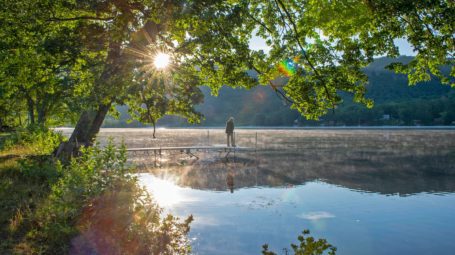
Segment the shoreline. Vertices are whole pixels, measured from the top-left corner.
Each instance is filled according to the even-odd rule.
[[[245,126],[236,127],[236,130],[451,130],[455,131],[455,126],[329,126],[307,127],[263,127]],[[206,127],[157,127],[156,130],[222,130],[226,127],[216,126],[212,127],[208,126]],[[99,129],[100,131],[107,130],[121,130],[119,129],[128,130],[153,130],[153,127],[107,127]],[[73,130],[73,127],[55,127],[51,129],[58,130]]]

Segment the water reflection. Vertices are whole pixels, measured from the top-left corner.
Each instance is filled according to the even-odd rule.
[[[313,221],[317,221],[323,219],[333,218],[336,216],[331,213],[323,211],[316,211],[318,212],[301,213],[303,214],[299,215],[300,218]]]
[[[331,151],[292,151],[288,152],[278,151],[263,151],[256,154],[239,154],[227,160],[217,154],[204,153],[201,160],[193,161],[185,159],[185,166],[179,163],[182,159],[177,157],[164,163],[158,168],[152,167],[147,169],[155,175],[162,178],[175,180],[178,185],[195,189],[220,191],[254,187],[287,187],[291,185],[299,185],[316,180],[322,180],[328,183],[366,192],[374,192],[384,194],[390,194],[409,195],[422,192],[438,193],[455,191],[455,157],[449,153],[442,155],[402,155],[391,153],[360,153],[354,154],[349,151],[335,153]]]
[[[165,206],[166,210],[178,216],[183,217],[193,214],[195,220],[192,224],[190,235],[194,254],[259,254],[261,245],[268,242],[271,248],[278,251],[289,247],[289,245],[303,229],[310,229],[317,238],[325,238],[337,247],[340,255],[371,254],[450,254],[454,247],[452,239],[455,227],[455,194],[437,196],[425,193],[405,197],[387,196],[375,193],[364,193],[314,180],[303,185],[279,187],[262,187],[238,189],[232,194],[226,190],[226,183],[223,191],[218,191],[184,188],[174,184],[171,189],[178,189],[186,198],[170,206]],[[147,184],[149,189],[162,179],[149,174],[141,174],[141,180]]]
[[[234,189],[234,175],[233,171],[229,171],[227,174],[226,181],[226,183],[231,193],[233,193]]]
[[[155,179],[152,183],[145,181],[143,183],[147,188],[153,194],[154,198],[160,206],[167,207],[172,206],[183,202],[188,200],[183,194],[182,188],[180,188],[173,183],[173,182],[169,180]]]
[[[271,249],[279,251],[288,246],[303,229],[310,229],[317,238],[325,238],[339,248],[337,254],[452,254],[455,223],[455,134],[443,135],[423,132],[412,136],[394,133],[385,135],[369,134],[358,136],[327,134],[302,138],[289,133],[271,138],[273,147],[263,148],[256,153],[239,153],[226,159],[218,153],[199,152],[200,160],[196,160],[183,154],[163,155],[167,161],[158,160],[156,168],[150,157],[134,158],[145,172],[140,178],[152,192],[161,205],[177,216],[195,215],[190,234],[195,254],[259,254],[261,245],[269,242]]]

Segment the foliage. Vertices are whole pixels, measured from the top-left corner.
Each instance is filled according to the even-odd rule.
[[[3,142],[1,149],[2,154],[16,151],[22,154],[29,153],[35,155],[47,155],[51,154],[54,150],[64,139],[62,135],[49,129],[38,126],[31,126],[25,129],[19,129],[9,135]],[[28,152],[21,151],[21,148],[26,149]]]
[[[26,235],[35,246],[35,252],[42,253],[64,253],[70,250],[75,254],[85,254],[104,249],[110,254],[141,254],[152,251],[156,254],[184,254],[190,252],[187,237],[191,217],[181,224],[176,217],[169,216],[163,219],[160,218],[161,211],[144,190],[139,187],[131,172],[131,167],[126,164],[126,154],[125,147],[117,148],[110,142],[105,148],[100,150],[99,146],[84,148],[80,157],[72,159],[71,163],[61,171],[62,176],[52,187],[48,198],[39,206],[33,218],[37,226]]]
[[[93,75],[88,71],[97,71],[89,68],[97,55],[91,55],[83,48],[84,42],[81,38],[85,32],[77,23],[60,24],[49,22],[47,15],[50,7],[48,1],[8,1],[2,4],[2,8],[0,12],[1,36],[0,72],[2,92],[0,103],[0,109],[6,118],[15,116],[20,118],[26,111],[30,125],[38,124],[43,125],[53,123],[63,123],[75,118],[76,111],[84,100],[78,97],[86,92],[80,92],[81,88],[86,88]],[[17,10],[21,10],[19,15]]]
[[[301,235],[298,236],[298,241],[301,242],[297,245],[295,244],[291,244],[292,249],[295,255],[320,255],[325,254],[326,251],[328,255],[336,255],[336,248],[331,245],[325,239],[321,239],[315,240],[310,234],[309,230],[304,230]],[[277,254],[268,250],[268,245],[264,243],[262,253],[264,255],[275,255]]]
[[[404,38],[410,43],[417,56],[411,62],[390,65],[395,72],[407,74],[410,85],[437,77],[444,83],[454,85],[454,48],[453,41],[455,4],[446,0],[424,1],[397,0],[392,3],[385,0],[374,1],[358,0],[297,0],[285,1],[279,0],[189,1],[140,0],[136,1],[116,0],[75,1],[20,0],[6,2],[0,11],[0,81],[0,111],[8,116],[1,116],[0,122],[18,124],[26,111],[30,123],[47,124],[78,120],[74,134],[63,151],[72,152],[75,143],[90,145],[111,106],[129,104],[136,109],[140,119],[144,119],[143,109],[147,110],[151,123],[165,113],[177,113],[195,121],[200,118],[192,106],[201,99],[196,85],[208,85],[215,96],[222,86],[251,88],[260,84],[269,86],[292,107],[309,119],[317,119],[343,102],[342,92],[350,94],[353,101],[372,107],[373,102],[366,97],[367,76],[362,71],[377,55],[395,57],[399,55],[395,40]],[[138,70],[152,70],[146,78],[150,82],[160,80],[160,73],[149,64],[158,52],[165,52],[171,55],[174,67],[167,70],[166,81],[176,87],[169,97],[160,92],[133,88],[141,83],[136,75]],[[250,49],[250,42],[254,36],[262,38],[268,46],[268,51]],[[130,98],[142,90],[144,97]],[[449,67],[448,73],[440,69],[445,65]],[[256,72],[256,78],[251,77],[250,71]],[[150,105],[142,108],[142,103]]]
[[[455,110],[453,106],[455,99],[455,92],[449,86],[442,86],[439,80],[435,78],[428,82],[421,82],[410,88],[406,75],[398,74],[383,68],[391,63],[398,61],[404,63],[408,63],[414,58],[410,57],[402,57],[395,59],[385,58],[378,58],[362,71],[369,77],[366,95],[375,101],[375,108],[367,109],[363,105],[353,103],[351,95],[344,93],[340,95],[343,101],[336,109],[321,117],[319,121],[305,121],[296,110],[291,110],[269,87],[259,86],[249,90],[243,89],[234,89],[226,86],[220,89],[218,97],[210,96],[210,89],[205,86],[201,87],[204,97],[204,103],[196,106],[196,110],[202,113],[205,118],[200,125],[207,126],[224,126],[227,118],[235,116],[237,126],[314,126],[321,125],[340,126],[345,125],[349,126],[368,125],[451,125],[455,119]],[[111,120],[104,124],[113,127],[138,127],[138,122],[127,124],[128,114],[125,108],[119,107],[120,116],[119,120]],[[158,126],[181,126],[186,124],[182,119],[166,117],[158,122]]]
[[[395,38],[403,37],[407,39],[417,53],[415,58],[407,64],[396,63],[389,67],[397,72],[407,74],[411,85],[415,85],[418,81],[427,81],[431,80],[431,74],[439,78],[444,84],[450,84],[453,88],[455,85],[454,77],[455,73],[454,59],[455,47],[454,37],[455,27],[455,2],[442,0],[440,1],[408,1],[404,0],[391,2],[384,0],[377,1],[366,1],[366,5],[374,15],[373,24],[376,25],[381,24],[378,28],[378,33],[384,34],[389,33]],[[447,64],[451,69],[450,74],[441,72],[441,65]]]
[[[105,251],[109,254],[186,254],[190,252],[187,235],[192,217],[182,221],[170,215],[163,217],[161,210],[146,191],[140,187],[132,173],[132,167],[126,163],[126,152],[124,146],[117,148],[111,142],[103,149],[97,146],[84,149],[80,157],[72,159],[69,165],[64,166],[50,156],[33,154],[31,149],[24,149],[25,158],[0,158],[0,203],[2,210],[0,214],[0,254],[62,254],[70,251],[74,254],[84,254]],[[25,146],[38,147],[25,142]]]
[[[36,227],[32,220],[35,209],[46,197],[50,190],[51,180],[52,178],[44,180],[47,177],[58,173],[50,167],[52,165],[44,162],[41,164],[35,163],[36,168],[31,171],[22,168],[17,159],[11,159],[3,160],[0,161],[0,206],[2,209],[0,212],[0,245],[0,254],[16,254],[21,253],[15,247],[20,246],[24,247],[22,254],[32,252],[26,252],[27,242],[24,242],[24,237],[29,230]]]
[[[59,162],[55,162],[52,158],[47,155],[41,156],[36,156],[32,155],[28,158],[18,160],[19,167],[21,175],[28,181],[35,183],[40,183],[50,188],[62,175],[62,167]]]
[[[251,62],[259,71],[259,79],[264,84],[275,77],[279,69],[278,62],[285,60],[290,62],[295,74],[289,76],[289,81],[282,87],[292,102],[292,107],[303,113],[307,118],[316,119],[342,101],[338,91],[353,93],[353,100],[372,107],[372,102],[365,98],[365,89],[368,79],[361,71],[377,55],[397,57],[399,53],[394,40],[400,38],[407,38],[417,53],[415,60],[406,65],[396,65],[395,70],[408,74],[411,84],[428,80],[431,74],[441,78],[444,83],[453,83],[453,58],[454,49],[453,42],[455,5],[450,1],[426,1],[420,2],[403,0],[393,1],[352,1],[348,0],[334,1],[323,1],[301,0],[285,1],[278,0],[269,2],[259,1],[250,1],[248,17],[254,22],[260,37],[264,38],[271,49],[268,55],[257,53]],[[441,66],[446,64],[452,67],[452,74],[446,75],[439,71]]]
[[[193,218],[189,217],[186,221],[180,223],[179,220],[171,215],[161,218],[161,214],[162,210],[155,204],[145,191],[141,189],[136,185],[130,183],[125,185],[116,185],[114,190],[106,192],[90,201],[90,205],[85,207],[77,224],[80,234],[72,240],[72,247],[70,252],[73,254],[89,254],[95,252],[103,254],[189,254],[190,248],[188,240],[186,236],[189,231],[189,224]]]
[[[180,116],[188,119],[189,123],[199,123],[202,115],[194,110],[195,105],[202,102],[203,98],[203,94],[197,86],[197,83],[192,84],[187,81],[187,83],[179,82],[178,79],[168,79],[159,74],[157,78],[149,73],[142,71],[136,73],[135,81],[129,90],[127,103],[129,107],[128,111],[131,117],[137,120],[141,123],[150,124],[155,128],[156,122],[167,114]],[[155,138],[155,131],[153,135]]]

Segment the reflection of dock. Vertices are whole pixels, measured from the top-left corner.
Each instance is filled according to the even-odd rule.
[[[129,148],[125,151],[132,153],[139,153],[143,152],[148,154],[151,152],[156,155],[157,154],[161,155],[163,151],[178,151],[182,153],[185,153],[195,158],[200,159],[193,152],[206,151],[204,152],[211,151],[216,151],[220,153],[226,152],[225,158],[232,152],[234,153],[238,152],[255,151],[255,148],[247,147],[238,147],[216,146],[180,146],[178,147],[153,147],[133,148]]]

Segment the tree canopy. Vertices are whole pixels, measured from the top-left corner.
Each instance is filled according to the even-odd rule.
[[[427,0],[423,1],[401,0],[388,1],[352,0],[228,0],[188,1],[144,0],[19,0],[2,2],[0,13],[0,66],[1,88],[0,106],[2,121],[27,111],[30,123],[57,120],[78,122],[70,142],[90,145],[109,109],[116,104],[131,104],[140,116],[141,109],[153,109],[156,119],[164,113],[179,112],[193,120],[196,116],[193,107],[199,94],[197,86],[206,84],[216,93],[223,85],[248,88],[261,84],[269,86],[292,107],[309,119],[317,119],[342,102],[341,92],[351,93],[354,101],[371,107],[373,102],[365,97],[367,77],[361,70],[377,56],[397,57],[399,53],[395,41],[402,38],[408,41],[416,53],[415,58],[407,64],[397,63],[390,66],[394,71],[407,74],[411,85],[437,77],[444,83],[454,86],[455,3],[448,0]],[[155,55],[161,52],[171,55],[172,65],[167,69],[166,82],[175,86],[172,93],[160,102],[167,104],[167,111],[161,111],[159,105],[149,103],[152,96],[163,96],[158,87],[142,90],[133,88],[140,85],[137,72],[146,72],[145,80],[162,80],[151,64]],[[250,42],[253,36],[262,38],[271,49],[267,52],[251,49]],[[443,65],[450,66],[448,73],[441,70]],[[248,74],[250,70],[257,72],[257,78]]]

